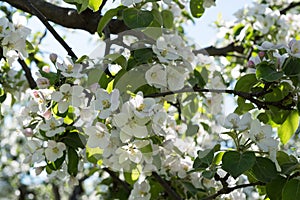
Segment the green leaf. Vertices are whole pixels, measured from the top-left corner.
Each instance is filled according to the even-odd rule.
[[[152,49],[148,48],[141,48],[143,49],[138,49],[134,51],[133,55],[136,60],[141,63],[146,63],[151,60],[153,56],[153,52]]]
[[[235,86],[234,90],[244,92],[250,92],[253,86],[258,83],[258,81],[255,74],[247,74],[245,75],[238,80]]]
[[[63,155],[61,158],[59,158],[53,162],[48,163],[48,165],[47,165],[50,169],[55,170],[61,169],[60,168],[65,160],[65,151]]]
[[[262,62],[256,66],[256,75],[257,79],[261,79],[266,81],[269,82],[273,82],[278,80],[283,77],[283,72],[281,71],[276,71],[274,65],[266,62]]]
[[[282,193],[282,200],[293,200],[300,199],[300,180],[296,179],[292,179],[288,181],[283,188]]]
[[[89,8],[91,8],[94,12],[98,11],[102,3],[102,0],[89,0]]]
[[[294,134],[296,131],[298,127],[299,123],[299,116],[297,111],[295,110],[291,112],[284,122],[278,129],[278,135],[280,139],[283,144],[286,144]]]
[[[208,167],[212,162],[214,158],[214,153],[220,150],[220,145],[218,144],[212,149],[207,149],[203,151],[199,150],[198,152],[198,156],[195,160],[193,166],[193,168],[198,169],[204,169]]]
[[[98,147],[96,148],[92,148],[86,147],[86,156],[88,161],[95,164],[101,165],[102,163],[102,156],[103,150]]]
[[[194,136],[198,131],[199,130],[199,126],[191,123],[192,122],[190,122],[187,127],[186,136]]]
[[[97,33],[101,36],[102,36],[102,32],[106,25],[110,22],[113,17],[118,15],[119,11],[125,9],[123,8],[127,8],[124,6],[119,6],[119,7],[112,9],[108,10],[99,21],[97,29]]]
[[[163,20],[163,26],[168,29],[172,29],[173,28],[174,18],[173,13],[169,10],[163,10],[161,13]]]
[[[0,89],[0,103],[3,103],[5,100],[7,96],[7,95],[3,89],[1,87]]]
[[[139,28],[144,28],[150,25],[154,18],[151,12],[149,11],[140,10],[135,8],[128,8],[123,11],[123,18],[125,25],[132,29]]]
[[[190,3],[190,7],[191,13],[193,17],[200,18],[203,14],[205,10],[203,6],[203,2],[205,1],[201,0],[191,0]]]
[[[289,76],[295,76],[300,75],[300,58],[293,57],[289,57],[285,62],[283,66],[283,70],[286,75]]]
[[[81,149],[85,148],[86,142],[86,138],[82,135],[77,132],[73,131],[74,132],[67,132],[66,135],[62,136],[62,142],[66,144],[66,145],[76,149],[79,148],[83,148]]]
[[[68,148],[68,159],[67,170],[70,175],[75,176],[76,176],[78,172],[78,168],[79,158],[77,153],[75,149],[73,148]]]
[[[206,84],[206,82],[199,71],[196,69],[194,69],[194,75],[197,81],[198,86],[201,88],[203,88]]]
[[[282,190],[286,182],[286,179],[280,176],[279,176],[266,185],[266,190],[268,197],[272,200],[281,200],[282,198]]]
[[[246,171],[252,168],[252,167],[255,163],[256,160],[255,155],[253,152],[249,152],[241,153],[234,151],[228,151],[230,152],[225,152],[222,158],[222,168],[235,178],[236,178],[242,174]]]
[[[257,157],[256,160],[255,164],[252,169],[254,176],[255,174],[256,179],[262,182],[267,183],[277,177],[277,172],[275,164],[269,159],[267,158],[261,157]]]

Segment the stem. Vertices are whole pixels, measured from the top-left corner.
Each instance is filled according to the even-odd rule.
[[[36,15],[40,20],[52,34],[57,41],[61,44],[71,57],[77,59],[77,57],[74,52],[73,52],[71,48],[63,39],[55,30],[49,23],[47,19],[31,2],[31,0],[27,0],[27,2],[29,9],[33,11],[34,15]]]
[[[171,199],[174,200],[182,200],[182,199],[170,186],[165,180],[160,177],[162,176],[159,176],[156,172],[152,172],[153,177],[156,179],[165,190],[168,194]]]
[[[103,168],[103,170],[109,174],[116,183],[122,186],[123,186],[124,190],[125,189],[129,194],[131,190],[129,185],[125,182],[120,179],[116,174],[116,173],[107,168]]]
[[[37,84],[33,78],[31,72],[30,68],[26,65],[25,61],[19,58],[18,61],[25,73],[25,76],[28,82],[31,89],[33,89],[37,87]]]
[[[236,187],[224,187],[216,193],[212,195],[201,199],[202,200],[212,200],[219,196],[220,195],[224,194],[228,194],[237,189],[253,186],[261,185],[265,185],[265,183],[260,182],[257,182],[253,183],[245,184],[234,186]]]

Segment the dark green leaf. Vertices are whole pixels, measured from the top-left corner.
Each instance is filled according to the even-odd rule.
[[[255,164],[252,169],[253,173],[258,180],[262,182],[267,183],[277,177],[277,172],[275,164],[269,159],[267,158],[261,157],[257,157],[256,160]]]
[[[300,180],[296,179],[290,179],[285,185],[282,191],[282,200],[295,200],[300,199]]]
[[[190,7],[191,13],[193,17],[200,18],[203,14],[205,10],[203,6],[203,2],[205,1],[201,0],[191,0],[190,3]]]
[[[68,148],[68,160],[67,169],[68,173],[72,176],[76,176],[78,172],[78,168],[79,158],[77,153],[75,149],[73,148]]]
[[[79,148],[83,148],[81,149],[85,148],[86,142],[86,138],[82,135],[77,132],[73,131],[74,132],[67,132],[66,135],[63,136],[62,142],[66,144],[66,145],[76,149]]]
[[[235,178],[236,178],[242,174],[246,171],[252,168],[252,167],[255,163],[256,160],[255,155],[253,152],[248,152],[242,153],[234,151],[228,151],[230,152],[225,152],[222,159],[222,168]]]
[[[127,7],[124,6],[119,6],[119,7],[112,9],[108,10],[99,21],[97,29],[97,32],[101,37],[102,33],[102,32],[106,25],[110,22],[113,17],[118,15],[119,11],[120,11],[125,8]]]
[[[282,196],[282,190],[286,182],[286,179],[280,176],[276,177],[276,178],[266,185],[266,190],[268,197],[272,200],[281,200]]]
[[[161,13],[163,20],[163,26],[168,29],[174,28],[173,27],[174,20],[173,13],[169,10],[163,10]]]
[[[235,86],[234,90],[244,92],[250,92],[253,86],[258,83],[258,81],[255,74],[247,74],[245,75],[238,80]]]
[[[273,82],[278,80],[283,77],[283,72],[279,71],[276,71],[274,65],[266,62],[262,62],[256,66],[256,75],[257,79],[261,79],[268,82]]]
[[[151,12],[149,11],[140,10],[135,8],[128,8],[123,11],[123,18],[125,25],[132,29],[139,28],[144,28],[150,25],[154,18]]]
[[[141,63],[147,63],[151,58],[152,60],[153,54],[153,53],[152,49],[148,48],[141,48],[143,49],[138,49],[134,51],[133,55],[136,60]]]
[[[286,75],[289,76],[295,76],[300,75],[300,58],[293,57],[289,57],[285,62],[283,66],[283,70]]]

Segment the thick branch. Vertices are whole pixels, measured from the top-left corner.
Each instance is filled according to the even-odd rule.
[[[289,4],[290,5],[285,8],[281,10],[280,9],[280,14],[282,14],[282,15],[287,13],[287,12],[293,8],[298,7],[296,6],[300,6],[300,2],[291,2],[293,3]]]
[[[159,97],[164,97],[164,96],[177,94],[186,93],[196,92],[205,93],[209,92],[214,93],[220,94],[224,93],[236,95],[243,98],[243,99],[248,100],[253,103],[260,109],[268,109],[268,106],[274,106],[284,110],[291,110],[294,105],[294,103],[292,103],[288,105],[283,105],[282,102],[286,99],[281,100],[277,102],[262,101],[254,97],[260,97],[265,94],[271,92],[271,90],[269,91],[265,91],[258,93],[249,93],[240,91],[225,89],[210,89],[200,88],[196,86],[192,88],[184,88],[180,90],[163,92],[159,93],[155,93],[147,95],[144,96],[147,97],[154,97],[152,98]],[[288,94],[285,98],[289,98]]]
[[[168,183],[159,176],[156,172],[152,172],[152,176],[158,181],[168,194],[170,198],[170,199],[177,200],[181,200],[182,198],[172,189]]]
[[[221,48],[217,48],[212,46],[208,47],[198,50],[192,51],[196,54],[200,54],[198,53],[205,54],[211,56],[225,56],[230,52],[236,52],[242,54],[243,54],[244,50],[244,47],[240,46],[237,46],[233,43],[232,43],[227,46]]]
[[[97,31],[97,26],[99,21],[101,17],[100,12],[94,12],[88,9],[79,14],[76,9],[66,8],[60,7],[44,1],[45,0],[35,0],[31,2],[47,19],[55,23],[67,28],[71,28],[84,30],[89,32],[93,34]],[[34,11],[28,7],[26,1],[22,0],[4,0],[1,2],[6,2],[16,8],[24,11],[33,15],[35,15]],[[122,21],[118,20],[112,20],[109,24],[110,33],[115,34],[124,31],[128,29]]]

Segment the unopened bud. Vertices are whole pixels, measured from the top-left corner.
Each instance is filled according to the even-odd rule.
[[[259,55],[260,59],[264,58],[265,54],[265,52],[261,51],[257,54]]]
[[[32,128],[26,128],[23,130],[23,134],[27,137],[32,137],[33,136],[33,132]]]
[[[58,55],[57,57],[57,54],[53,53],[51,53],[49,57],[52,62],[55,63],[57,59]]]
[[[37,85],[39,89],[44,89],[49,87],[50,83],[48,79],[43,77],[39,78],[38,78],[36,82],[37,82]]]
[[[48,66],[43,66],[42,71],[46,72],[47,73],[51,72],[50,71],[50,67]]]
[[[247,67],[252,68],[256,67],[255,66],[255,63],[251,60],[249,60],[247,64]]]

